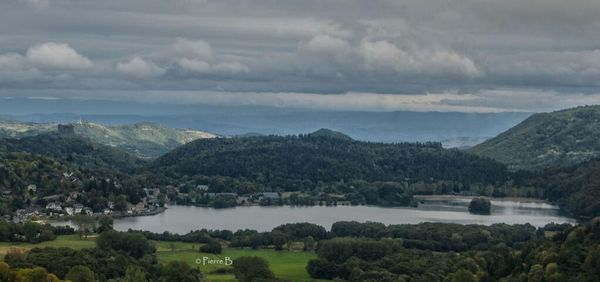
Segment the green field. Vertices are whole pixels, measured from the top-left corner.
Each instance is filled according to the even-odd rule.
[[[222,254],[216,255],[202,253],[198,252],[199,244],[183,243],[176,243],[176,249],[173,251],[169,248],[170,242],[157,242],[157,256],[160,262],[165,263],[171,261],[183,261],[194,267],[199,267],[210,281],[235,281],[233,275],[213,274],[209,272],[228,266],[217,264],[209,265],[197,264],[196,259],[202,261],[204,257],[217,260],[223,260],[227,257],[234,259],[243,256],[258,256],[268,260],[271,269],[278,278],[288,279],[292,281],[312,281],[305,268],[309,259],[316,258],[316,254],[310,252],[278,251],[267,249],[261,249],[257,250],[247,249],[225,248]]]
[[[222,254],[216,255],[201,253],[197,250],[202,244],[185,243],[181,242],[172,242],[154,241],[157,247],[157,257],[160,263],[166,263],[172,261],[184,261],[194,268],[199,267],[209,281],[236,281],[233,275],[229,274],[210,274],[210,272],[227,266],[216,264],[196,264],[198,258],[201,262],[204,257],[223,260],[227,257],[234,259],[243,256],[258,256],[266,259],[269,263],[271,269],[277,277],[293,281],[313,281],[309,276],[305,268],[309,259],[316,258],[316,254],[311,252],[289,251],[278,251],[267,249],[254,250],[250,249],[225,248]],[[35,247],[67,247],[77,249],[95,247],[94,237],[90,237],[86,240],[80,240],[78,235],[67,235],[63,236],[58,236],[56,240],[44,242],[37,244],[21,243],[19,244],[0,242],[0,257],[2,257],[12,248],[17,248],[26,251]],[[173,243],[175,247],[174,251],[170,248]]]
[[[85,240],[80,239],[78,234],[68,235],[58,236],[56,240],[52,241],[48,241],[36,244],[26,243],[20,243],[0,242],[0,258],[3,258],[6,253],[11,249],[15,248],[24,251],[37,247],[41,248],[46,247],[67,247],[75,249],[90,248],[95,246],[94,240],[96,240],[92,235]]]

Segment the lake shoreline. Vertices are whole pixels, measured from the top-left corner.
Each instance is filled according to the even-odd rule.
[[[243,206],[219,209],[214,208],[178,205],[171,205],[164,211],[153,215],[130,217],[114,218],[114,229],[121,231],[127,231],[128,229],[149,231],[157,233],[168,232],[185,234],[191,230],[204,229],[236,231],[242,229],[256,230],[260,232],[271,231],[274,227],[288,223],[308,222],[319,225],[329,229],[333,223],[341,221],[374,222],[380,222],[387,225],[398,224],[417,224],[425,222],[450,223],[468,225],[490,225],[498,223],[513,224],[530,224],[536,227],[542,227],[549,223],[567,223],[576,224],[578,219],[564,215],[558,207],[541,200],[533,201],[526,199],[522,201],[512,201],[508,198],[492,199],[492,211],[490,215],[477,215],[469,213],[468,208],[471,197],[450,195],[440,196],[430,196],[416,197],[420,204],[416,207],[385,207],[364,205],[350,206]],[[68,220],[50,222],[51,224],[62,225],[69,224]]]
[[[487,199],[491,201],[502,201],[513,202],[534,203],[538,203],[553,204],[546,200],[537,198],[515,197],[499,197],[477,196],[472,196],[450,195],[414,195],[413,197],[417,200],[428,200],[432,201],[437,200],[470,200],[474,198],[483,198]]]

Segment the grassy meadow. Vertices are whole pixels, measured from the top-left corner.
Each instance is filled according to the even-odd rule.
[[[194,267],[199,267],[210,281],[235,281],[233,275],[229,274],[211,274],[210,272],[220,268],[227,268],[227,266],[217,264],[209,265],[197,264],[195,260],[201,260],[205,257],[216,260],[223,260],[227,257],[234,259],[243,256],[257,256],[266,259],[269,263],[271,269],[278,278],[288,279],[292,281],[311,281],[311,280],[305,268],[309,260],[317,257],[313,252],[288,251],[277,251],[269,249],[260,249],[256,250],[248,249],[224,248],[222,253],[217,255],[202,253],[198,251],[199,244],[185,243],[177,242],[173,251],[170,242],[157,242],[157,255],[158,259],[162,264],[171,261],[183,261]]]
[[[187,263],[193,268],[199,267],[205,276],[210,281],[236,281],[233,274],[218,274],[210,273],[220,268],[230,268],[230,267],[218,264],[196,264],[197,260],[202,261],[204,256],[214,260],[223,260],[227,257],[234,259],[243,256],[258,256],[266,259],[269,263],[271,269],[277,277],[293,281],[316,281],[310,278],[305,268],[309,259],[316,258],[316,254],[312,252],[290,251],[277,251],[269,249],[260,249],[256,250],[248,249],[224,248],[222,253],[217,255],[202,253],[197,250],[202,244],[175,242],[154,241],[157,248],[157,257],[160,263],[167,263],[171,261],[182,261]],[[90,248],[95,246],[95,237],[91,236],[86,239],[81,239],[76,235],[70,235],[58,236],[56,240],[44,242],[38,244],[22,243],[17,244],[5,242],[0,242],[0,259],[12,248],[15,248],[24,251],[37,247],[67,247],[75,249]]]
[[[37,247],[41,248],[48,247],[68,247],[74,249],[90,248],[95,246],[95,236],[90,236],[86,239],[80,239],[78,234],[74,234],[72,235],[67,235],[57,236],[57,240],[42,242],[37,244],[25,243],[0,242],[0,258],[3,258],[8,251],[12,249],[18,249],[22,251],[26,251],[33,248]]]

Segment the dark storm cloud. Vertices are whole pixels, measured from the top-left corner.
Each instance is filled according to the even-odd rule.
[[[196,0],[9,0],[0,2],[0,89],[13,96],[25,95],[26,90],[51,89],[48,93],[99,98],[145,99],[145,94],[168,102],[175,96],[188,102],[205,103],[253,103],[286,106],[359,109],[378,110],[410,109],[419,110],[492,111],[512,110],[539,111],[587,103],[598,103],[600,81],[600,2],[589,0],[560,1],[552,0],[438,0],[414,1],[306,0],[302,1]],[[334,98],[319,94],[338,94]]]

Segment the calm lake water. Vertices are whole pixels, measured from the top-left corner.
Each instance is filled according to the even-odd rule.
[[[205,228],[210,229],[225,229],[229,230],[250,229],[261,231],[269,231],[273,228],[284,223],[305,222],[315,223],[330,229],[333,222],[354,220],[360,222],[373,221],[388,224],[414,224],[424,222],[440,222],[466,224],[481,224],[488,225],[496,223],[518,224],[529,223],[535,226],[543,226],[550,222],[561,223],[570,222],[575,224],[576,220],[560,215],[559,209],[555,206],[544,203],[492,200],[492,210],[491,215],[473,215],[468,212],[469,199],[442,199],[440,200],[426,200],[417,208],[387,208],[370,206],[304,207],[264,207],[254,206],[225,209],[219,209],[183,206],[171,206],[163,213],[151,216],[134,217],[115,219],[114,225],[115,229],[123,231],[129,229],[162,232],[166,231],[183,234],[193,230]]]

